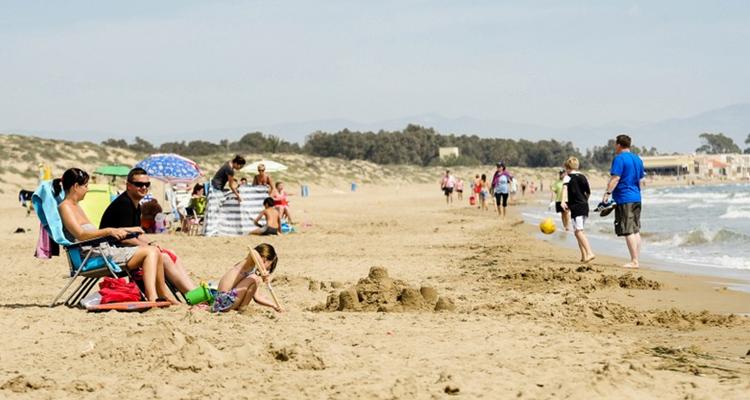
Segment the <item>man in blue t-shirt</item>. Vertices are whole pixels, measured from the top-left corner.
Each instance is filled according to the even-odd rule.
[[[610,173],[611,177],[607,185],[606,191],[602,199],[603,203],[608,203],[610,194],[616,203],[615,214],[615,231],[617,235],[624,237],[631,257],[631,262],[623,266],[627,268],[638,268],[641,243],[640,230],[641,198],[641,181],[645,176],[642,159],[630,151],[631,139],[628,135],[618,135],[615,143],[616,155],[612,162]]]

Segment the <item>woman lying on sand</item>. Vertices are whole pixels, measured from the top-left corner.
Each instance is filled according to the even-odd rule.
[[[275,270],[278,260],[275,250],[270,244],[263,243],[250,250],[246,258],[236,264],[226,272],[219,282],[218,288],[219,292],[214,301],[213,311],[242,310],[253,300],[258,304],[272,308],[278,312],[283,312],[282,308],[274,304],[262,296],[258,291],[261,282],[270,282],[270,276]]]
[[[52,185],[56,197],[63,190],[65,194],[65,199],[58,207],[63,224],[65,237],[72,241],[83,241],[107,236],[111,236],[117,239],[123,239],[130,233],[144,233],[140,227],[98,229],[92,224],[79,204],[84,198],[88,190],[89,175],[83,170],[76,168],[72,168],[65,171],[61,179],[54,179]],[[158,248],[150,246],[132,247],[112,247],[108,250],[114,262],[131,270],[143,267],[143,279],[146,295],[148,301],[155,301],[159,298],[164,298],[174,304],[179,304],[168,288],[165,282],[161,253]]]

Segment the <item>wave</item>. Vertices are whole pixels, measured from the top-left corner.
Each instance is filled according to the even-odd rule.
[[[725,213],[718,218],[725,219],[750,219],[750,209],[746,208],[729,206]]]
[[[750,270],[750,258],[725,255],[711,256],[681,255],[675,254],[671,254],[661,258],[677,263],[705,267],[722,268],[746,270]]]
[[[735,231],[725,228],[721,228],[717,230],[712,230],[704,228],[698,228],[689,231],[672,235],[658,234],[654,234],[649,239],[656,244],[664,244],[682,247],[691,247],[709,244],[717,244],[744,243],[750,240],[750,235]]]

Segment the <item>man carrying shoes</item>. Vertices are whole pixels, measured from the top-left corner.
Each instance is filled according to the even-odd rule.
[[[602,199],[602,203],[608,203],[610,194],[616,203],[615,210],[615,231],[617,235],[625,238],[631,260],[623,266],[629,268],[638,268],[641,243],[640,230],[641,198],[641,182],[645,175],[642,159],[630,151],[631,140],[629,136],[623,134],[616,137],[615,146],[616,155],[612,162],[610,173],[611,177],[607,185],[605,194]]]

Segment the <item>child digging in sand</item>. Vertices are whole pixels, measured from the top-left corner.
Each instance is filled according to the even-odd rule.
[[[566,160],[564,165],[567,175],[563,180],[563,198],[561,203],[562,209],[570,211],[571,224],[581,252],[581,261],[585,263],[592,261],[595,257],[592,251],[588,240],[584,232],[584,226],[589,212],[588,199],[590,195],[590,187],[587,179],[584,175],[577,171],[579,167],[579,160],[575,157],[571,157]]]
[[[222,277],[218,285],[218,291],[212,307],[213,311],[243,310],[252,300],[259,304],[273,309],[279,313],[284,310],[278,305],[261,296],[258,290],[262,282],[270,283],[270,276],[274,272],[278,262],[278,258],[275,249],[269,244],[263,243],[250,250],[247,257],[230,268]]]

